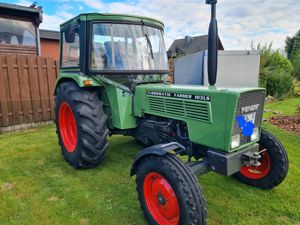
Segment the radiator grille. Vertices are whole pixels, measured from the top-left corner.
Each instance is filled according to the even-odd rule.
[[[256,112],[255,120],[254,123],[255,127],[260,127],[261,125],[263,113],[265,96],[265,93],[262,89],[261,91],[257,91],[242,93],[239,98],[236,112],[235,117],[236,119],[238,115],[243,115],[242,110],[243,107],[259,104],[259,106],[257,110],[252,112]],[[233,129],[233,135],[240,133],[242,133],[241,129],[238,125],[238,124],[235,118],[235,121]],[[241,135],[241,145],[250,142],[250,137],[247,137],[243,135]]]
[[[157,113],[171,115],[188,118],[205,122],[211,122],[210,110],[210,106],[209,103],[207,103],[196,101],[189,101],[176,99],[148,96],[149,108],[149,110],[153,113]]]

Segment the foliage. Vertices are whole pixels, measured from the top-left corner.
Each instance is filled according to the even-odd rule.
[[[274,70],[273,72],[269,74],[267,80],[266,84],[267,94],[273,96],[278,99],[281,100],[285,98],[290,92],[292,87],[293,77],[285,72],[283,71],[278,70]]]
[[[285,42],[286,44],[285,50],[288,58],[292,63],[294,67],[294,74],[297,79],[300,80],[300,29],[295,35],[291,37],[287,37]]]
[[[293,57],[293,61],[292,61],[294,68],[294,73],[296,80],[297,78],[299,82],[300,80],[300,46],[295,53]]]
[[[300,97],[300,81],[294,80],[293,84],[292,95],[296,97]]]
[[[255,49],[252,44],[252,49],[260,50],[261,54],[260,62],[259,81],[259,86],[267,88],[267,95],[271,95],[279,99],[282,99],[288,95],[292,87],[292,83],[293,79],[292,75],[294,70],[291,62],[278,51],[274,51],[272,48],[272,43],[268,45],[266,44],[263,46],[259,44]]]
[[[285,41],[286,44],[285,49],[287,56],[290,61],[293,61],[293,59],[297,50],[299,50],[300,46],[300,29],[295,35],[291,37],[287,37]]]

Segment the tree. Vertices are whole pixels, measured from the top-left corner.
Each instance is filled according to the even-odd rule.
[[[294,73],[295,77],[299,82],[300,80],[300,48],[298,48],[294,55],[293,59]]]
[[[292,90],[293,84],[293,77],[285,72],[281,70],[275,70],[271,73],[269,74],[266,84],[267,94],[275,97],[280,100],[281,100],[287,96],[290,92]]]
[[[293,59],[297,50],[300,49],[300,29],[295,35],[291,37],[287,37],[285,41],[286,44],[285,49],[288,58],[292,63],[293,61]]]

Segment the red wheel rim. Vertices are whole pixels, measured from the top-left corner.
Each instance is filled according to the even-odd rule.
[[[75,118],[72,110],[68,103],[65,102],[60,105],[59,112],[59,125],[60,135],[62,139],[64,145],[67,151],[71,153],[74,152],[77,144],[77,130]]]
[[[241,167],[240,173],[244,176],[250,179],[261,179],[263,178],[269,173],[271,165],[271,162],[269,154],[267,151],[262,151],[264,152],[260,153],[261,157],[259,161],[260,161],[261,165],[256,167],[254,166],[247,166],[245,165]],[[260,146],[260,151],[264,150],[265,148],[262,146]]]
[[[178,201],[175,193],[173,189],[167,180],[160,174],[155,172],[151,172],[145,177],[144,182],[144,193],[145,201],[149,211],[155,220],[159,225],[178,225],[179,221],[179,214],[180,214]]]

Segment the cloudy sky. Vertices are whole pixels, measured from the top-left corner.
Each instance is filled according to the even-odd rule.
[[[59,24],[68,19],[80,13],[87,12],[101,12],[120,13],[142,15],[157,18],[165,23],[165,37],[168,48],[174,39],[182,38],[186,35],[202,35],[207,33],[210,14],[210,7],[205,4],[205,0],[127,0],[123,1],[111,0],[74,0],[70,1],[66,0],[38,0],[38,5],[43,6],[44,12],[44,21],[40,28],[55,30],[59,30]],[[219,0],[217,7],[217,15],[219,26],[219,34],[225,49],[249,49],[251,42],[258,43],[273,42],[273,47],[283,49],[285,37],[295,34],[300,28],[300,0]],[[28,6],[34,1],[22,0],[4,0],[3,2],[18,4]]]

